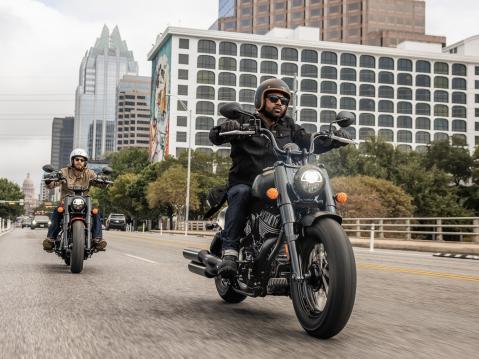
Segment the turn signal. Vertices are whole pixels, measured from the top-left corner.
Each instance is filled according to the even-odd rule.
[[[98,209],[97,208],[93,208],[92,210],[92,214],[94,215],[98,214]]]
[[[335,199],[337,203],[343,204],[347,202],[348,198],[347,194],[343,192],[340,192],[336,194]]]
[[[63,213],[64,211],[64,207],[58,207],[57,209],[58,213]]]
[[[275,188],[270,188],[266,191],[266,195],[269,199],[274,200],[276,200],[278,198],[279,194],[278,190]]]

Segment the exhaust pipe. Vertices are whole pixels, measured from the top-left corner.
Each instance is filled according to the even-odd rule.
[[[188,265],[188,269],[192,272],[206,277],[211,278],[216,276],[218,272],[218,265],[222,262],[220,258],[210,254],[207,250],[196,249],[192,248],[187,249],[183,250],[183,256],[192,262]]]
[[[188,265],[188,268],[190,272],[203,276],[207,278],[211,278],[215,277],[215,275],[207,271],[206,267],[205,267],[202,265],[192,262],[191,261]]]

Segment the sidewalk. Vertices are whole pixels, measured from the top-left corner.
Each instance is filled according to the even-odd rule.
[[[437,252],[457,254],[462,254],[479,255],[479,243],[442,241],[398,240],[391,239],[385,240],[379,240],[375,239],[374,244],[374,248],[379,249],[386,249],[405,250],[425,252]],[[369,248],[370,244],[369,239],[363,238],[359,239],[350,237],[350,240],[353,246],[358,247],[364,247]],[[188,231],[189,236],[190,235],[205,237],[211,237],[216,233],[212,231]],[[163,234],[171,234],[184,235],[184,231],[168,231],[164,230]],[[153,230],[149,232],[159,233],[159,230]]]

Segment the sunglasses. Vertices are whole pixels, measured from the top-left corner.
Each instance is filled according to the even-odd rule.
[[[85,159],[80,157],[76,157],[75,159],[74,157],[74,161],[85,162]]]
[[[290,100],[285,97],[276,95],[269,95],[266,97],[270,102],[275,103],[277,103],[278,99],[281,103],[281,104],[285,106],[288,105],[289,101]]]

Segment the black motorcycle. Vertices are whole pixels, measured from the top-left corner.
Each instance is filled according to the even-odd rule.
[[[226,279],[218,275],[218,267],[221,262],[221,246],[220,231],[214,237],[209,250],[185,249],[182,254],[190,261],[188,267],[191,272],[214,279],[218,293],[228,303],[239,303],[248,296],[253,297],[271,295],[290,296],[297,317],[302,326],[310,335],[320,338],[329,338],[340,332],[347,323],[354,305],[356,288],[356,266],[352,247],[341,225],[342,219],[336,212],[336,202],[343,201],[344,193],[339,196],[333,193],[327,172],[323,165],[317,163],[317,157],[314,153],[315,140],[328,141],[336,140],[345,143],[354,143],[354,141],[333,135],[335,126],[348,127],[354,122],[354,114],[347,112],[340,112],[327,131],[311,134],[311,146],[309,150],[301,150],[293,142],[279,149],[273,134],[261,126],[260,120],[252,114],[245,111],[236,102],[223,106],[221,113],[226,117],[233,119],[248,115],[249,123],[240,130],[227,132],[221,135],[250,136],[262,136],[269,140],[277,157],[277,162],[257,176],[252,186],[252,200],[250,214],[240,244],[237,276],[234,280]],[[224,225],[224,208],[219,214],[216,226],[221,230]]]
[[[98,209],[92,208],[91,197],[84,193],[90,188],[89,187],[68,187],[75,195],[67,195],[57,210],[63,217],[61,224],[61,229],[54,243],[54,252],[61,257],[70,268],[72,273],[80,273],[83,269],[83,261],[91,257],[95,250],[92,244],[91,232],[92,222],[92,215],[97,213]],[[46,165],[42,167],[46,173],[43,179],[45,181],[63,181],[65,180],[60,172],[55,170],[51,165]],[[96,184],[107,185],[113,182],[103,177],[98,176],[94,181]],[[108,167],[104,167],[102,170],[103,175],[109,175],[113,171]]]

